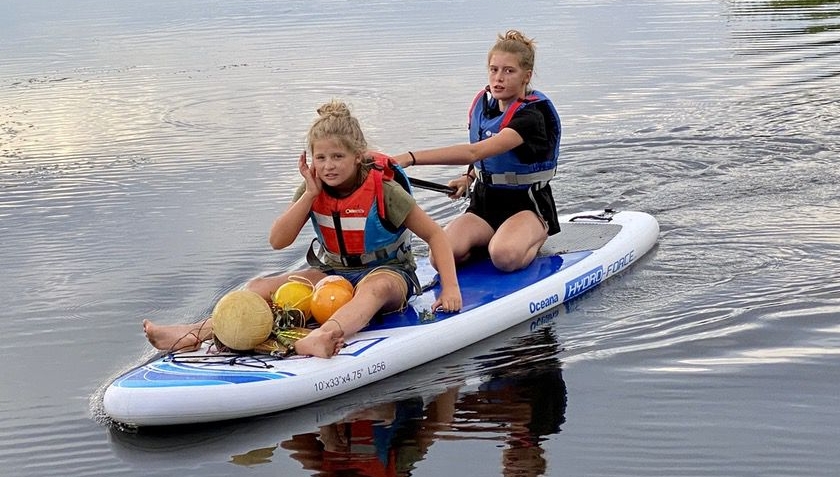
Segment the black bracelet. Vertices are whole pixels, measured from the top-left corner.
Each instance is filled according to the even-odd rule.
[[[413,166],[416,165],[416,158],[413,152],[412,151],[408,151],[408,153],[410,156],[412,160],[411,164],[409,165]]]

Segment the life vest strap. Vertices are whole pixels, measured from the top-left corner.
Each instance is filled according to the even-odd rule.
[[[479,171],[477,176],[480,181],[488,185],[505,185],[514,186],[538,184],[540,188],[545,187],[555,174],[555,170],[551,170],[541,171],[530,173],[519,174],[511,172],[492,174],[483,171]]]
[[[307,262],[311,265],[316,267],[325,265],[326,260],[339,263],[346,267],[362,267],[379,261],[386,260],[396,253],[396,258],[401,258],[410,251],[410,246],[411,232],[406,229],[400,236],[398,240],[385,247],[366,253],[358,255],[343,255],[330,252],[315,239],[310,246],[307,256]],[[316,243],[321,245],[317,251],[314,248]]]

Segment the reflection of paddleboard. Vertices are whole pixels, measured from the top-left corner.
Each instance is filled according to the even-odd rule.
[[[591,289],[634,262],[652,248],[658,237],[659,225],[652,216],[639,212],[593,211],[560,217],[561,232],[549,238],[535,261],[525,269],[510,273],[498,272],[487,259],[461,266],[458,271],[464,306],[458,314],[433,313],[428,311],[440,288],[435,286],[412,300],[404,311],[373,320],[365,330],[351,337],[340,354],[332,359],[301,357],[278,359],[262,356],[240,356],[212,354],[205,348],[195,352],[163,356],[127,372],[108,386],[103,399],[105,413],[115,421],[137,426],[197,423],[253,416],[292,408],[322,400],[380,380],[450,353],[538,315]],[[424,258],[418,261],[420,281],[430,282],[435,274]]]

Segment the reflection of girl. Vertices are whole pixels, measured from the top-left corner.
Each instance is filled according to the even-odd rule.
[[[481,416],[486,423],[481,427],[486,433],[494,429],[489,423],[497,424],[496,432],[505,435],[506,446],[502,453],[503,475],[528,476],[546,475],[546,462],[543,456],[544,452],[540,444],[543,437],[557,433],[565,418],[566,390],[559,366],[554,365],[525,371],[523,375],[503,376],[495,378],[484,384],[479,392],[464,396],[458,404],[456,418],[460,415]]]
[[[292,457],[300,461],[305,469],[320,471],[317,475],[346,475],[347,470],[353,470],[353,475],[368,476],[409,476],[416,462],[421,461],[431,443],[419,437],[419,429],[424,420],[424,404],[420,397],[384,404],[365,410],[361,414],[349,417],[344,421],[321,427],[318,434],[297,435],[281,444],[283,448],[294,451]]]
[[[501,353],[494,359],[489,359],[482,363],[488,368],[496,370],[490,380],[481,385],[478,392],[463,395],[457,405],[454,428],[461,430],[459,422],[463,420],[468,430],[477,416],[482,421],[481,432],[493,431],[504,436],[506,446],[502,453],[503,476],[531,476],[546,475],[546,462],[543,456],[544,452],[540,444],[544,437],[557,433],[565,420],[566,398],[566,387],[562,376],[561,365],[554,357],[559,347],[550,329],[546,328],[540,332],[526,336],[518,343],[511,346],[511,350],[519,350],[515,365],[510,365],[512,358],[510,353]],[[540,355],[523,356],[522,350],[533,350]]]
[[[436,439],[459,440],[483,439],[494,433],[502,437],[506,445],[502,452],[503,475],[520,477],[545,475],[547,467],[541,443],[544,437],[556,433],[565,419],[566,391],[559,362],[555,359],[557,344],[549,329],[525,338],[511,347],[518,353],[515,361],[507,351],[482,362],[487,368],[494,370],[489,380],[481,385],[476,392],[460,395],[457,388],[452,388],[437,396],[424,408],[422,398],[416,398],[379,405],[359,412],[338,423],[320,427],[319,433],[298,435],[281,443],[282,448],[294,451],[292,457],[301,462],[305,469],[318,471],[318,476],[345,475],[352,469],[353,475],[376,476],[410,476],[415,463],[423,459]],[[533,350],[540,355],[528,355],[528,350]]]

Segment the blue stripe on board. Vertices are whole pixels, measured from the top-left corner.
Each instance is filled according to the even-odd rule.
[[[281,379],[290,375],[286,373],[274,373],[262,371],[246,371],[227,369],[208,369],[206,363],[194,364],[185,364],[166,362],[156,362],[134,370],[115,381],[113,385],[124,388],[148,388],[182,386],[202,386],[226,384],[237,384]]]

